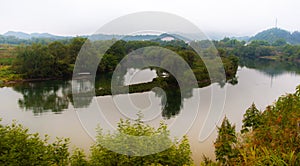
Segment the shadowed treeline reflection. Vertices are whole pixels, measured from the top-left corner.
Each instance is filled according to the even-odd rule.
[[[39,115],[43,113],[51,111],[51,112],[58,113],[62,112],[63,110],[68,108],[69,102],[67,95],[69,91],[70,85],[71,84],[67,81],[49,81],[45,82],[36,82],[19,84],[13,87],[14,90],[22,94],[23,98],[19,99],[18,103],[20,108],[27,110],[33,110],[31,111],[35,114],[33,115]]]
[[[80,80],[66,81],[59,80],[57,81],[53,81],[35,82],[19,84],[14,86],[13,89],[17,92],[21,93],[23,97],[19,99],[18,103],[20,108],[32,111],[34,115],[39,115],[46,112],[60,113],[65,109],[67,109],[70,103],[75,108],[84,108],[89,106],[96,91],[100,89],[109,89],[111,85],[111,74],[107,74],[105,75],[101,75],[96,78],[95,84],[93,84],[91,79]],[[180,89],[178,84],[173,83],[162,86],[155,86],[156,88],[150,88],[146,91],[153,91],[156,97],[159,97],[163,106],[161,111],[163,117],[168,118],[178,115],[183,108],[183,100],[192,97],[192,88]],[[279,75],[288,72],[300,73],[300,66],[299,64],[262,59],[240,59],[240,66],[255,69],[271,77]],[[119,79],[119,83],[125,85],[122,83],[125,79],[126,73],[122,73],[123,76]],[[140,73],[144,70],[150,70],[148,69],[139,69]],[[78,102],[74,103],[73,100],[75,97]],[[133,94],[140,92],[129,92]],[[157,71],[157,75],[162,74]],[[72,83],[74,84],[72,90]],[[73,95],[71,94],[73,89]],[[220,84],[221,88],[222,84]]]
[[[240,61],[240,65],[241,67],[246,66],[244,67],[255,69],[271,77],[276,76],[283,74],[287,72],[294,72],[298,74],[300,73],[300,63],[285,61],[279,61],[266,59],[256,58],[241,58]]]
[[[156,96],[161,97],[161,103],[163,103],[165,104],[162,111],[162,116],[168,119],[179,114],[183,106],[183,98],[181,97],[181,93],[179,89],[167,88],[169,89],[164,89],[164,91],[154,89],[153,91],[154,91]]]
[[[93,84],[91,79],[83,79],[68,81],[59,80],[57,81],[49,81],[37,82],[25,83],[17,85],[13,88],[15,91],[21,93],[23,97],[19,99],[18,103],[20,108],[25,110],[32,111],[34,115],[40,115],[47,112],[60,113],[64,110],[68,108],[70,103],[74,108],[83,108],[88,107],[91,103],[94,95],[95,89],[105,89],[110,88],[111,79],[111,75],[102,75],[96,79],[95,84]],[[170,118],[173,116],[178,115],[182,107],[183,99],[187,98],[192,96],[192,89],[186,90],[182,95],[178,84],[172,84],[172,86],[164,86],[164,88],[156,88],[152,89],[156,96],[157,97],[161,98],[161,102],[164,106],[162,110],[162,116],[166,118]],[[75,98],[77,102],[73,102]]]

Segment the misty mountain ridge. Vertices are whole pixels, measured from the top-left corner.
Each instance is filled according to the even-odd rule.
[[[260,32],[254,36],[249,39],[249,41],[258,40],[266,41],[270,43],[273,43],[277,41],[278,40],[282,40],[282,39],[286,41],[287,43],[292,44],[300,44],[300,32],[296,31],[294,32],[290,32],[286,30],[278,28],[270,28],[272,29],[263,30],[265,31]]]
[[[173,34],[163,33],[164,34],[156,35],[128,35],[108,34],[102,34],[84,35],[79,37],[84,37],[88,38],[93,41],[98,40],[109,40],[113,39],[129,41],[140,40],[152,40],[163,39],[167,37],[173,38],[173,40],[179,40],[190,41],[190,39],[189,39],[177,34]],[[58,39],[66,39],[71,38],[73,37],[65,36],[58,36],[47,33],[32,33],[30,34],[22,32],[9,31],[2,35],[5,37],[13,37],[24,40],[29,40],[33,38],[39,38]]]
[[[7,37],[10,36],[11,36],[21,39],[28,39],[26,40],[33,38],[43,38],[58,39],[71,38],[67,36],[60,36],[54,35],[47,33],[32,33],[30,34],[22,32],[10,31],[7,32],[2,35]]]
[[[86,37],[92,40],[109,40],[113,39],[129,41],[140,40],[166,40],[164,39],[171,40],[169,39],[178,40],[183,40],[187,42],[198,39],[200,34],[180,34],[164,33],[159,35],[154,34],[136,35],[129,35],[107,34],[102,34],[84,35],[79,37]],[[261,40],[266,41],[270,43],[274,43],[278,40],[282,39],[291,44],[300,44],[300,32],[296,31],[294,32],[290,32],[286,30],[278,28],[271,28],[258,33],[254,36],[250,37],[246,36],[242,37],[230,37],[230,38],[248,42],[248,41]],[[13,37],[24,40],[29,40],[35,38],[45,38],[55,40],[65,39],[69,39],[73,37],[67,36],[60,36],[54,35],[47,33],[32,33],[30,34],[22,32],[8,31],[1,37]],[[219,33],[208,33],[207,36],[212,40],[220,40],[227,36],[223,34]],[[201,39],[206,37],[200,37]]]

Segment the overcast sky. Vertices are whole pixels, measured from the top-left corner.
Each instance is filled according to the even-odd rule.
[[[0,34],[10,31],[22,31],[27,33],[38,32],[46,32],[58,35],[77,35],[92,34],[103,25],[114,19],[127,14],[142,11],[158,11],[167,12],[181,16],[187,19],[198,26],[204,32],[216,32],[231,35],[245,36],[246,35],[253,35],[262,30],[274,27],[276,18],[278,19],[278,27],[291,31],[300,30],[300,0],[114,0],[0,0]]]

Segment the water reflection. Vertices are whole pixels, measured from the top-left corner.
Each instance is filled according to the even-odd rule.
[[[91,104],[93,96],[94,96],[94,89],[95,87],[92,80],[93,79],[88,76],[85,76],[85,78],[77,78],[79,79],[74,78],[71,82],[72,82],[72,92],[69,93],[70,102],[71,102],[75,109],[76,108],[83,108],[87,107]],[[74,102],[75,101],[77,102]]]
[[[111,75],[102,75],[96,79],[95,85],[92,79],[87,77],[83,79],[75,79],[71,81],[53,81],[35,82],[27,83],[16,85],[13,89],[17,92],[21,93],[23,97],[18,101],[19,107],[26,110],[32,111],[36,115],[40,115],[47,112],[60,113],[65,109],[67,109],[70,102],[74,108],[85,108],[90,105],[95,94],[95,89],[110,89]],[[181,91],[185,93],[182,95],[178,84],[173,84],[162,87],[159,91],[157,87],[151,90],[155,92],[155,96],[160,99],[163,106],[162,112],[162,116],[166,118],[170,118],[173,116],[178,115],[183,106],[183,99],[188,98],[192,96],[192,89]],[[151,70],[145,69],[146,73],[150,74],[154,77],[156,77]],[[123,77],[119,80],[128,80],[128,78],[123,78]],[[126,72],[123,76],[126,77]],[[144,78],[146,76],[142,74]],[[139,78],[134,78],[137,80]]]
[[[284,61],[278,61],[266,59],[252,58],[254,59],[246,58],[241,58],[240,61],[240,66],[255,69],[271,77],[275,77],[283,74],[287,72],[291,72],[299,74],[300,72],[300,63]]]
[[[99,90],[106,90],[110,92],[112,74],[107,74],[105,75],[101,75],[97,77],[94,84],[92,78],[76,79],[72,81],[54,81],[36,82],[20,84],[13,87],[13,90],[22,94],[22,98],[18,100],[19,107],[26,110],[31,110],[36,116],[46,112],[60,113],[64,110],[67,109],[70,103],[75,108],[85,108],[90,105],[95,94]],[[134,83],[148,82],[144,84],[147,86],[149,82],[150,87],[146,92],[153,91],[156,97],[161,101],[162,108],[161,113],[164,118],[168,119],[178,115],[183,108],[183,104],[184,100],[192,97],[192,92],[193,88],[180,89],[178,84],[173,83],[165,85],[157,86],[158,85],[153,78],[160,78],[164,77],[160,70],[145,68],[147,69],[128,69],[126,73],[122,73],[119,80],[121,85],[128,86],[126,85],[132,86],[130,81],[132,78],[132,70],[136,73],[139,72],[143,79],[139,80],[139,77],[135,77]],[[240,67],[253,68],[272,78],[288,72],[300,73],[300,65],[296,63],[283,62],[279,62],[271,60],[261,59],[240,59]],[[234,85],[238,84],[237,80],[231,80],[230,84]],[[227,83],[219,83],[221,88]],[[151,78],[155,86],[151,87]],[[135,92],[129,92],[133,95],[139,91]],[[149,75],[150,79],[146,80],[145,79]],[[75,99],[78,102],[74,102]]]
[[[163,117],[168,119],[179,114],[183,106],[183,98],[181,97],[181,93],[179,87],[177,89],[173,88],[164,89],[164,91],[158,90],[152,90],[155,92],[155,96],[160,97],[161,99],[161,103],[164,103],[164,106],[162,110],[162,115]]]
[[[16,86],[12,88],[23,95],[23,98],[18,100],[19,107],[26,110],[33,110],[31,111],[35,114],[33,115],[39,115],[43,113],[51,111],[51,112],[58,113],[62,112],[63,110],[68,108],[69,102],[67,95],[69,91],[70,84],[66,81],[50,81],[48,82],[37,82],[27,83],[16,85]]]
[[[52,111],[59,107],[62,112],[68,106],[61,104],[57,104],[59,100],[66,99],[72,101],[67,92],[72,91],[71,86],[71,82],[65,81],[49,81],[19,85],[13,88],[5,88],[1,89],[0,96],[2,103],[0,111],[2,117],[8,124],[13,118],[18,120],[35,132],[43,133],[61,137],[70,137],[72,141],[75,140],[75,145],[80,145],[87,150],[90,147],[89,138],[82,129],[73,108],[58,116],[42,116],[38,118],[33,117],[29,114],[21,112],[19,108],[15,107],[16,99],[20,97],[19,106],[30,111],[32,110],[37,115],[46,111]],[[253,102],[262,110],[283,94],[294,92],[295,87],[299,84],[300,76],[298,75],[300,68],[297,64],[282,63],[268,60],[251,60],[242,61],[238,73],[238,79],[239,83],[234,86],[226,84],[227,94],[226,102],[224,108],[224,113],[233,123],[237,125],[237,130],[241,129],[241,123],[244,112]],[[200,162],[203,153],[212,158],[214,157],[214,151],[212,143],[216,137],[216,131],[204,142],[199,142],[199,134],[206,122],[210,123],[214,126],[218,124],[213,121],[206,121],[205,117],[211,112],[210,105],[211,94],[210,89],[215,89],[218,91],[216,97],[223,94],[222,88],[218,85],[214,84],[206,88],[194,89],[194,91],[198,91],[201,96],[200,111],[198,116],[193,126],[188,133],[192,149],[193,158],[196,164]],[[168,118],[180,114],[185,119],[190,116],[190,111],[198,106],[195,103],[196,95],[190,98],[188,96],[193,96],[187,91],[181,94],[172,87],[165,89],[156,88],[152,90],[154,93],[150,92],[151,96],[156,96],[158,100],[150,100],[156,102],[156,107],[148,110]],[[97,102],[105,104],[101,106],[111,122],[117,123],[121,117],[117,111],[109,105],[114,104],[110,96],[97,98],[91,105]],[[94,118],[98,122],[87,127],[90,130],[94,130],[96,125],[101,121],[98,116],[93,116],[96,114],[90,114],[86,111],[77,110],[81,118],[89,123]],[[96,80],[94,90],[110,87],[110,81],[111,75],[100,75]],[[86,90],[90,88],[83,88],[90,84],[82,83],[78,83],[79,89]],[[273,81],[273,87],[269,86],[270,78],[273,76],[279,77]],[[140,99],[143,94],[128,94]],[[77,106],[89,105],[90,99]],[[170,121],[169,125],[178,118],[172,118],[165,121]],[[184,120],[178,124],[185,124],[188,121]],[[159,123],[161,116],[159,120],[152,123],[154,124]],[[157,106],[162,102],[164,107]],[[156,108],[163,109],[160,113]],[[183,128],[176,126],[173,128],[178,129]],[[46,96],[57,96],[55,97],[44,97]],[[47,104],[42,102],[52,102]],[[143,108],[143,104],[138,108]],[[18,93],[11,92],[16,90]],[[187,101],[183,99],[189,98]]]

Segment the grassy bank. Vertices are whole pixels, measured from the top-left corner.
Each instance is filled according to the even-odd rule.
[[[20,75],[16,74],[15,73],[12,69],[11,67],[16,57],[15,54],[15,50],[16,46],[3,44],[1,45],[0,46],[0,87],[12,81],[16,81],[21,80],[21,79]]]
[[[0,87],[6,85],[14,83],[21,81],[22,81],[22,78],[20,74],[16,74],[11,68],[11,66],[0,66]]]

